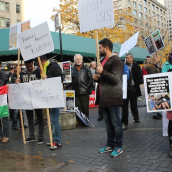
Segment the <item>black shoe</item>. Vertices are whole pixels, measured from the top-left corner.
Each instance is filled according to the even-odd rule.
[[[172,158],[172,144],[170,147],[169,157]]]
[[[26,142],[30,142],[35,141],[35,138],[30,138],[30,137],[26,139]]]
[[[47,121],[45,119],[44,124],[45,125],[47,125]]]
[[[128,129],[128,125],[127,124],[123,124],[122,128],[124,129],[122,130],[127,130]]]
[[[96,120],[99,121],[103,120],[103,117],[98,116],[100,117]]]
[[[154,118],[152,119],[160,119],[162,118],[157,115],[156,115],[152,117]]]
[[[18,130],[18,128],[16,127],[12,127],[13,130]]]
[[[43,139],[38,139],[38,144],[37,142],[38,145],[43,144]]]
[[[28,126],[24,124],[24,127],[25,129],[29,127]],[[21,124],[20,126],[20,130],[22,128]]]
[[[38,125],[38,121],[35,121],[35,125]]]
[[[157,113],[158,116],[162,118],[162,114],[161,113]]]
[[[135,123],[140,123],[140,120],[139,119],[135,119]]]

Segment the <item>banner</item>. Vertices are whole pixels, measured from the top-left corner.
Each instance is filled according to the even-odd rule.
[[[31,110],[33,109],[31,96],[29,83],[22,83],[18,84],[9,84],[8,95],[8,100],[10,109],[16,109]]]
[[[17,35],[17,39],[20,46],[22,56],[25,62],[26,61],[37,57],[48,53],[54,51],[54,46],[51,34],[49,30],[48,23],[46,22],[43,23],[31,29],[27,30],[26,31],[21,33]]]
[[[155,50],[154,43],[152,41],[151,36],[148,36],[148,37],[144,39],[145,44],[149,54],[149,56],[152,56],[155,52],[156,54],[156,48]]]
[[[135,46],[137,43],[139,32],[139,31],[135,34],[124,43],[121,45],[120,54],[119,52],[119,57],[121,57]]]
[[[144,75],[145,94],[146,99],[147,111],[148,113],[153,112],[168,111],[172,110],[171,105],[172,90],[171,92],[170,88],[172,88],[172,80],[171,73],[167,73],[169,72],[165,73],[161,73],[149,75]]]
[[[113,4],[113,0],[79,0],[78,4],[78,8],[80,25],[80,33],[85,32],[97,29],[99,29],[110,26],[114,26],[114,13]]]
[[[61,77],[56,77],[54,78],[47,78],[49,79],[31,81],[29,82],[30,86],[32,100],[33,108],[36,109],[53,108],[64,107],[64,103],[63,90],[61,81]]]
[[[75,111],[75,91],[73,90],[65,90],[64,92],[65,106],[65,110],[68,111]]]
[[[63,83],[71,83],[72,81],[71,67],[71,62],[69,61],[65,62],[62,62],[62,70],[64,78]]]
[[[95,105],[96,95],[96,91],[92,91],[92,93],[93,94],[89,95],[89,108],[98,107],[98,105]]]

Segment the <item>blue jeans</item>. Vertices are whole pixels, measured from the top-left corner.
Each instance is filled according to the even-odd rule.
[[[107,146],[110,146],[114,148],[120,148],[122,147],[123,133],[121,118],[121,108],[120,106],[116,106],[114,107],[100,107],[103,114],[104,121],[106,125],[107,135]]]
[[[60,110],[59,108],[51,108],[49,109],[50,111],[50,115],[51,123],[53,131],[53,138],[54,142],[59,144],[60,142],[61,144],[61,137],[60,126],[59,122]]]
[[[8,137],[9,139],[9,118],[8,117],[4,117],[0,119],[0,137]]]

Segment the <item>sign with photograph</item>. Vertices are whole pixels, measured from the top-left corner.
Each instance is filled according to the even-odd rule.
[[[110,26],[114,26],[114,13],[113,4],[113,0],[79,0],[78,5],[79,16],[80,24],[80,33],[85,32],[97,29],[99,29]]]
[[[64,96],[65,99],[65,110],[68,111],[75,111],[75,91],[73,90],[65,90],[64,93],[65,98]]]
[[[162,74],[157,73],[159,74],[145,75],[144,76],[145,93],[146,99],[147,111],[148,113],[153,112],[165,111],[169,111],[172,110],[171,105],[171,100],[172,94],[170,90],[171,87],[172,89],[172,78],[170,77],[170,73],[160,73]]]
[[[64,78],[63,83],[71,83],[72,81],[71,68],[71,62],[69,61],[65,61],[67,62],[62,62],[62,70]]]
[[[148,37],[144,39],[145,44],[149,54],[151,57],[155,52],[156,54],[156,48],[155,50],[154,43],[152,41],[151,36],[148,36]]]

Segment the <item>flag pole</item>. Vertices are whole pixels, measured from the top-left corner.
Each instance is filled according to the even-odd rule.
[[[49,133],[51,147],[53,147],[53,143],[52,132],[51,124],[49,110],[50,109],[46,108],[47,116],[48,123]],[[44,72],[43,67],[41,62],[40,57],[37,57],[38,61],[41,71],[41,72],[43,76]]]
[[[100,64],[100,60],[99,51],[99,44],[98,40],[99,42],[98,37],[98,30],[96,28],[95,32],[96,44],[96,50],[97,62],[97,66],[101,65]]]

